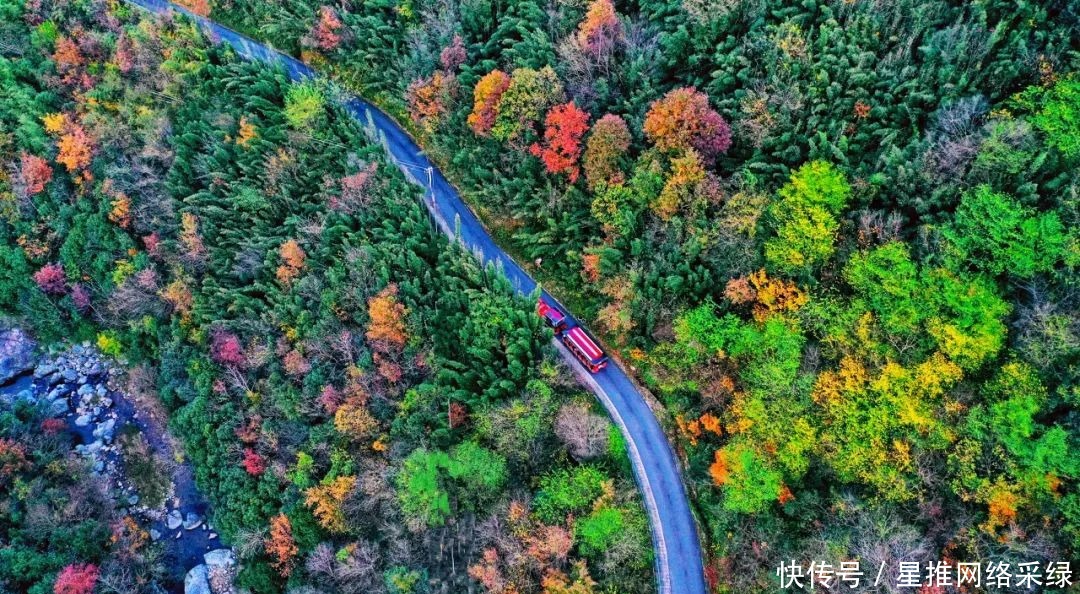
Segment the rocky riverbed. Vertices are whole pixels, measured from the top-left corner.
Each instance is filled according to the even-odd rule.
[[[142,412],[123,389],[124,370],[112,363],[87,342],[41,353],[32,339],[20,328],[0,330],[0,409],[25,401],[45,407],[52,417],[65,420],[67,429],[72,435],[73,453],[83,458],[97,476],[105,482],[120,512],[138,520],[154,540],[164,546],[172,575],[176,578],[175,591],[180,591],[180,579],[186,594],[225,594],[231,592],[236,563],[232,551],[224,547],[207,518],[208,506],[195,485],[190,467],[178,461],[182,458],[164,426],[164,420]],[[161,492],[141,493],[125,467],[125,451],[136,435],[141,435],[147,447],[147,456],[159,462],[163,473],[170,475]]]

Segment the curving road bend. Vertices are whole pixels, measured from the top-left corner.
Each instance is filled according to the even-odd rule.
[[[581,382],[597,396],[622,432],[650,521],[655,552],[658,589],[662,594],[706,594],[700,543],[675,455],[651,409],[627,375],[614,361],[599,373],[589,374],[556,339],[555,344]],[[425,204],[441,230],[459,241],[483,262],[499,267],[519,292],[528,295],[537,289],[537,284],[517,263],[498,247],[458,193],[412,139],[389,116],[362,99],[350,98],[344,102],[349,112],[375,134],[393,160],[411,181],[428,189]],[[165,0],[127,0],[133,4],[156,14],[181,13],[193,18],[216,43],[227,43],[245,58],[281,66],[292,80],[315,78],[318,74],[306,65],[238,33]],[[543,295],[553,303],[558,302],[544,290]],[[571,326],[578,321],[569,315]]]

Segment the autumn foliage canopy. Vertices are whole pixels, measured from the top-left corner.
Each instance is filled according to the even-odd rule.
[[[600,56],[611,51],[615,44],[622,39],[623,33],[621,25],[612,0],[595,0],[590,4],[583,21],[579,24],[578,35],[579,44],[589,53],[595,56]]]
[[[376,350],[384,352],[394,349],[399,349],[404,346],[407,338],[405,331],[404,317],[406,313],[405,307],[397,299],[397,285],[389,285],[369,300],[368,309],[370,320],[366,334],[367,339],[371,342]]]
[[[624,182],[624,176],[619,167],[619,161],[626,155],[632,140],[629,128],[624,119],[616,114],[606,114],[597,121],[593,127],[586,144],[583,163],[586,179],[591,188],[601,183],[616,184]]]
[[[273,560],[273,564],[282,576],[288,576],[292,571],[296,556],[299,551],[293,536],[291,523],[286,515],[279,514],[271,519],[269,535],[264,543],[266,552]]]
[[[589,114],[580,110],[573,101],[553,107],[546,115],[545,121],[544,144],[534,143],[530,148],[530,152],[542,160],[548,172],[553,174],[566,173],[571,183],[575,183],[580,173],[579,161],[582,150],[581,141],[588,128]]]
[[[73,564],[64,567],[58,575],[53,587],[54,594],[92,594],[99,576],[98,566],[91,564]]]
[[[35,155],[30,154],[23,152],[20,158],[20,163],[19,172],[27,195],[34,195],[43,191],[52,178],[53,172],[47,161]]]
[[[664,97],[653,102],[646,116],[643,128],[645,134],[661,151],[695,149],[705,160],[710,160],[727,151],[731,145],[731,131],[726,121],[710,107],[708,96],[692,87],[685,87],[671,90]]]
[[[485,136],[489,134],[498,114],[498,105],[503,93],[510,87],[510,76],[500,70],[493,70],[481,78],[474,88],[474,106],[467,119],[468,124],[477,135]]]

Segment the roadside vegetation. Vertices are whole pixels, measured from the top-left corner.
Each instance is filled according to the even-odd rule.
[[[778,560],[887,562],[956,559],[1013,563],[1075,558],[1080,545],[1080,496],[1077,492],[1080,308],[1077,168],[1080,163],[1080,15],[1072,2],[825,1],[724,0],[503,2],[393,0],[328,4],[314,0],[219,0],[195,8],[300,57],[395,113],[446,169],[503,244],[592,326],[667,406],[667,426],[687,464],[690,489],[706,531],[709,578],[719,592],[773,591]]]
[[[241,562],[237,586],[258,593],[649,592],[655,588],[648,524],[634,486],[622,438],[548,348],[550,333],[534,313],[534,302],[516,295],[496,270],[485,270],[432,226],[418,193],[363,133],[322,84],[290,84],[281,73],[212,46],[184,20],[156,20],[125,4],[84,1],[0,2],[0,314],[29,328],[44,343],[92,340],[101,351],[135,367],[146,385],[140,398],[165,409],[200,488],[209,497],[213,526]],[[77,526],[61,516],[47,530],[32,499],[51,489],[91,488],[73,461],[55,460],[48,437],[32,418],[0,416],[0,495],[12,513],[0,514],[1,556],[28,555],[19,565],[0,562],[0,591],[37,592],[148,591],[107,589],[108,563],[125,544],[110,535],[108,503]],[[140,435],[122,435],[129,479],[151,500],[163,496],[157,468]],[[93,565],[100,575],[67,577],[65,567]],[[83,590],[60,589],[65,580],[83,579]]]

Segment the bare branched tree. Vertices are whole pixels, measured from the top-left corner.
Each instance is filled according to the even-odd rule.
[[[609,422],[605,417],[591,413],[586,406],[579,404],[566,404],[559,412],[555,425],[555,433],[566,445],[574,458],[580,461],[592,459],[604,454],[608,445],[608,434]]]

